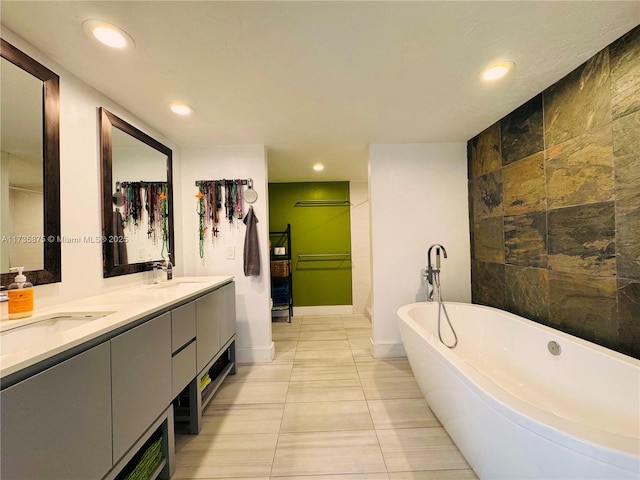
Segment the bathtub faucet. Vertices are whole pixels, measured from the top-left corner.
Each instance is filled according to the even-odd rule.
[[[446,249],[442,245],[438,244],[434,244],[429,247],[427,255],[428,263],[426,271],[426,278],[428,283],[432,288],[427,290],[427,301],[433,301],[433,293],[435,289],[436,285],[435,286],[436,280],[435,276],[439,275],[441,259],[440,254],[441,249],[445,259],[447,256]],[[436,266],[434,269],[432,263],[431,256],[432,248],[436,249]]]

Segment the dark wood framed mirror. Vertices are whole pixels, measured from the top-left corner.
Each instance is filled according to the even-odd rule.
[[[103,272],[104,278],[140,272],[150,269],[153,263],[162,261],[168,256],[175,265],[174,246],[173,196],[172,173],[172,150],[147,134],[105,109],[99,108],[102,181]]]
[[[0,56],[3,62],[10,62],[3,66],[2,141],[3,175],[10,171],[8,158],[13,154],[8,149],[16,149],[14,157],[18,166],[29,161],[34,164],[30,174],[33,178],[21,182],[37,180],[36,185],[30,192],[39,195],[31,207],[39,211],[29,210],[27,215],[37,219],[36,224],[42,223],[42,229],[23,231],[13,225],[7,228],[10,232],[5,236],[3,223],[3,253],[1,281],[5,286],[12,282],[16,274],[8,272],[10,267],[23,266],[24,258],[36,259],[32,268],[27,267],[24,272],[30,282],[36,285],[61,282],[60,177],[60,115],[59,76],[5,40],[0,38]],[[24,215],[24,212],[12,212],[13,204],[9,199],[9,189],[28,191],[21,184],[11,185],[12,174],[10,172],[2,182],[3,217]],[[24,73],[26,77],[13,83],[19,91],[12,92],[10,87],[5,89],[5,81],[11,76],[8,70],[14,70],[17,75]],[[37,80],[35,88],[28,94],[33,98],[24,98],[25,103],[18,103],[23,93],[21,84],[32,82],[32,76]],[[36,119],[33,134],[21,130],[22,120],[33,115]],[[31,244],[29,252],[18,252],[11,247],[19,248],[21,243]],[[24,151],[31,142],[36,146],[27,161]],[[5,99],[11,103],[5,104]]]

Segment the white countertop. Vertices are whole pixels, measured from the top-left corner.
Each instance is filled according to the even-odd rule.
[[[210,277],[185,277],[175,278],[165,283],[132,287],[86,298],[41,309],[36,309],[30,318],[16,320],[0,319],[0,378],[5,377],[100,336],[187,299],[196,296],[232,281],[233,276],[212,276]],[[105,316],[55,331],[47,330],[44,336],[44,328],[34,327],[39,323],[55,315],[85,312],[114,312]],[[31,327],[21,329],[19,344],[9,337],[16,338],[14,330],[27,325]]]

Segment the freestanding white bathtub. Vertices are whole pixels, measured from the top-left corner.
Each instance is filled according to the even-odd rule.
[[[403,305],[398,311],[403,342],[412,369],[429,405],[476,473],[483,480],[514,479],[640,479],[640,361],[509,313],[489,307],[458,303],[445,303],[459,340],[458,346],[451,350],[439,342],[437,331],[438,302]],[[441,322],[443,340],[449,344],[453,339],[443,314]],[[552,340],[560,346],[560,355],[553,355],[547,347]]]

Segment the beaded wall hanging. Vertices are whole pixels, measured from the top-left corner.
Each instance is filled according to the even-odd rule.
[[[236,220],[244,218],[243,203],[243,186],[250,184],[251,180],[239,180],[241,179],[229,180],[223,179],[221,180],[204,180],[196,181],[195,184],[198,188],[197,199],[197,206],[196,211],[199,217],[199,247],[200,257],[204,258],[204,242],[207,230],[211,228],[211,236],[212,242],[217,238],[220,232],[219,227],[221,217],[221,213],[231,226]]]
[[[168,244],[167,182],[155,182],[139,181],[131,182],[116,182],[116,194],[114,198],[118,197],[117,208],[123,218],[124,228],[132,228],[137,229],[143,227],[142,222],[146,219],[147,237],[152,240],[154,245],[161,240],[163,253]]]

